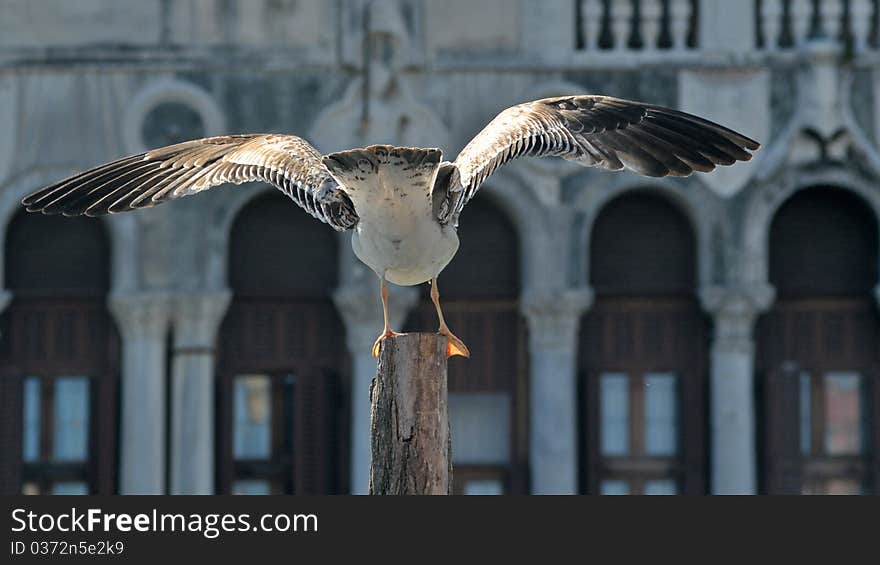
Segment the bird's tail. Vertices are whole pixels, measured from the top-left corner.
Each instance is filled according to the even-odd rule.
[[[364,198],[398,198],[427,196],[429,200],[442,156],[442,150],[433,148],[426,149],[383,145],[374,145],[369,147],[336,152],[324,156],[323,163],[353,200]]]

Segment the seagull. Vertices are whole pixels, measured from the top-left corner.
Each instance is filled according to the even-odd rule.
[[[441,149],[372,145],[323,155],[301,137],[274,133],[218,136],[188,141],[130,156],[86,171],[39,190],[21,200],[29,213],[98,216],[146,208],[222,185],[259,181],[275,186],[316,219],[339,231],[352,231],[351,241],[355,255],[379,277],[385,327],[371,350],[377,357],[382,341],[396,335],[389,323],[387,282],[410,287],[430,281],[432,299],[439,321],[439,333],[447,336],[447,355],[470,356],[467,346],[449,330],[441,310],[437,278],[458,251],[457,223],[464,208],[492,172],[515,158],[551,156],[610,171],[627,170],[648,177],[686,177],[695,172],[712,172],[716,166],[749,160],[761,144],[730,129],[691,114],[664,107],[600,95],[577,95],[541,99],[513,106],[502,111],[463,148],[454,162],[444,161]]]

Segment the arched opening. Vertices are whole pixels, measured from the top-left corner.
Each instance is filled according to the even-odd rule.
[[[697,494],[705,491],[705,386],[708,360],[708,325],[695,297],[697,264],[695,236],[689,221],[680,210],[659,194],[638,191],[613,199],[601,211],[592,229],[590,252],[590,282],[597,296],[594,304],[581,323],[579,365],[581,376],[581,485],[584,492],[598,494]]]
[[[345,387],[348,363],[344,329],[330,297],[338,282],[338,249],[336,232],[308,216],[281,194],[270,193],[252,200],[238,215],[231,227],[228,272],[233,299],[220,331],[218,406],[218,491],[225,493],[260,494],[322,494],[344,492],[347,454]]]
[[[878,222],[868,206],[855,194],[831,187],[815,187],[799,191],[780,207],[771,224],[769,236],[769,278],[777,293],[777,303],[758,321],[758,386],[762,405],[763,491],[774,493],[853,494],[875,492],[880,476],[880,430],[870,425],[880,406],[880,321],[872,291],[878,280]]]
[[[454,491],[458,493],[527,493],[527,379],[528,375],[526,329],[519,308],[520,276],[519,241],[514,225],[487,197],[481,196],[472,201],[462,214],[459,231],[461,245],[454,259],[438,278],[438,282],[444,314],[450,327],[467,345],[471,352],[471,359],[451,358],[449,364],[449,408],[453,431]],[[423,285],[421,301],[406,324],[408,331],[435,331],[438,318],[429,297],[429,285]]]
[[[115,488],[119,353],[118,338],[105,301],[110,285],[110,244],[100,219],[45,216],[21,212],[14,217],[7,228],[5,251],[5,288],[12,292],[12,302],[3,316],[0,340],[0,377],[6,402],[0,416],[7,446],[12,446],[0,460],[0,490],[6,493],[51,494],[112,494]]]

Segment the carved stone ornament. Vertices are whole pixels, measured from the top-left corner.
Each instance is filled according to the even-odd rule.
[[[701,182],[722,197],[731,197],[744,188],[753,176],[766,150],[766,143],[770,137],[770,75],[765,69],[731,69],[695,70],[683,70],[680,75],[680,105],[682,110],[699,115],[742,132],[764,144],[764,150],[758,152],[752,161],[729,167],[719,167],[713,172],[697,176]]]
[[[853,81],[852,69],[840,65],[835,43],[825,40],[812,40],[804,45],[801,55],[801,67],[798,72],[796,112],[771,146],[766,148],[758,166],[756,178],[763,181],[773,177],[787,167],[803,167],[818,163],[847,162],[855,158],[859,165],[876,175],[880,175],[880,154],[853,113],[851,92]]]
[[[309,138],[322,151],[327,152],[375,144],[389,144],[422,147],[446,147],[449,135],[448,130],[432,108],[420,101],[414,94],[408,78],[402,71],[411,41],[397,4],[389,0],[378,0],[367,5],[368,13],[366,19],[364,62],[361,74],[350,84],[341,100],[325,109],[317,118]]]

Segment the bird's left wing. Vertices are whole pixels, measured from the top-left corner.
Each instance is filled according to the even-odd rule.
[[[451,168],[447,165],[448,181],[445,200],[437,212],[442,223],[455,221],[466,203],[472,198],[480,186],[496,169],[514,158],[525,156],[557,156],[585,165],[611,170],[627,169],[646,176],[687,176],[695,171],[710,172],[718,165],[730,165],[738,161],[747,161],[760,146],[758,142],[722,126],[690,114],[658,106],[598,95],[584,95],[549,98],[521,104],[504,110],[470,141],[459,154]]]
[[[340,231],[352,228],[359,220],[351,202],[324,166],[319,152],[303,139],[292,135],[270,134],[249,134],[202,138],[156,149],[94,168],[37,191],[21,200],[29,211],[53,214],[98,216],[154,206],[163,202],[194,194],[225,183],[238,184],[255,181],[270,183],[283,192],[314,217]]]

